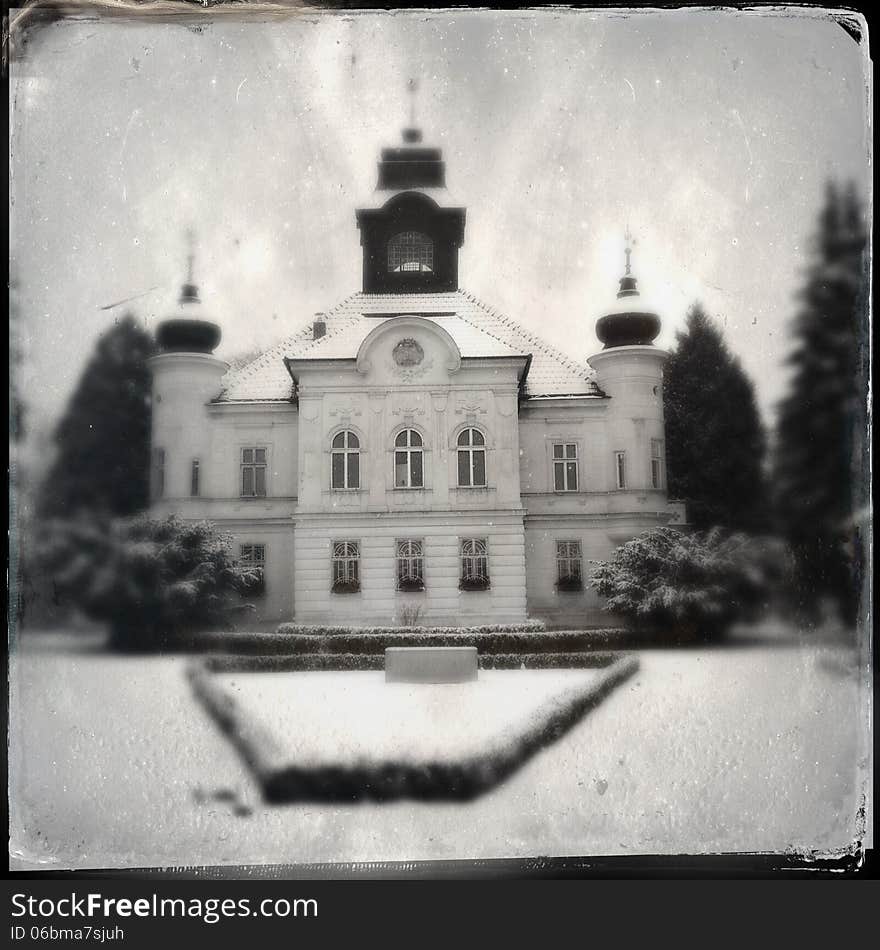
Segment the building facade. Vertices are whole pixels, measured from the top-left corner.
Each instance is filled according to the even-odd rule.
[[[213,355],[220,329],[206,318],[190,272],[177,313],[158,327],[159,355],[153,358],[153,513],[210,520],[232,537],[237,558],[263,570],[263,587],[254,598],[260,621],[458,624],[516,622],[532,616],[556,625],[583,626],[602,622],[601,601],[589,587],[590,561],[608,557],[618,544],[675,517],[665,491],[662,368],[666,353],[652,345],[660,326],[657,316],[642,307],[628,257],[616,304],[596,325],[604,348],[582,365],[460,289],[457,257],[465,237],[465,211],[447,192],[442,152],[422,145],[420,130],[409,128],[398,147],[382,150],[376,191],[355,214],[363,251],[362,289],[235,373]]]

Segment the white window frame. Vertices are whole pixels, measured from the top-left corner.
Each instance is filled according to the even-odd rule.
[[[331,593],[342,593],[337,589],[337,584],[342,583],[348,584],[352,583],[356,584],[356,589],[360,591],[360,540],[340,539],[331,541]]]
[[[261,594],[265,592],[265,572],[267,562],[265,542],[240,542],[238,562],[240,567],[260,570],[260,589],[254,593]]]
[[[199,458],[194,458],[191,460],[190,479],[190,497],[201,497],[201,467]]]
[[[387,247],[387,268],[389,273],[433,273],[434,267],[434,242],[429,236],[422,232],[411,230],[396,233],[389,239]]]
[[[269,453],[267,445],[241,445],[239,456],[240,460],[239,469],[239,498],[261,498],[268,497],[268,483]],[[253,492],[249,493],[244,492],[245,470],[251,470]],[[263,476],[263,489],[262,493],[257,492],[257,470],[262,470]],[[264,461],[257,462],[257,452],[262,452]],[[253,453],[249,462],[244,459],[247,452]]]
[[[490,581],[488,542],[486,538],[461,538],[460,543],[460,586],[477,581],[484,581],[484,589],[488,589]]]
[[[331,457],[330,474],[331,491],[342,491],[359,490],[361,486],[360,482],[361,468],[361,452],[360,437],[352,429],[343,429],[332,436],[330,453]],[[342,456],[343,462],[343,485],[338,486],[333,483],[334,474],[334,456]],[[352,455],[357,455],[357,484],[351,484],[350,459]],[[334,444],[341,435],[344,443],[341,447],[336,447]],[[350,445],[353,438],[355,445]]]
[[[615,482],[617,490],[626,490],[627,486],[627,481],[626,450],[619,450],[614,453]]]
[[[242,565],[257,567],[264,569],[266,564],[266,546],[264,542],[245,542],[239,544],[239,563]]]
[[[581,541],[576,539],[564,539],[556,541],[557,581],[557,585],[563,583],[569,579],[576,579],[579,583],[579,589],[583,589],[583,558]]]
[[[397,590],[425,590],[424,567],[424,542],[420,539],[401,539],[396,541],[396,564]],[[414,583],[401,589],[401,584],[408,580]]]
[[[664,461],[664,440],[660,439],[651,439],[651,457],[650,461],[651,467],[651,480],[652,488],[656,490],[662,490],[664,487],[665,468]]]
[[[487,441],[485,432],[477,426],[467,426],[456,434],[456,483],[458,488],[484,488],[488,486],[488,464]],[[481,454],[483,458],[483,481],[479,483],[475,482],[474,477],[475,466],[474,462],[476,454]],[[463,454],[467,457],[468,473],[469,482],[465,483],[461,482],[461,472],[460,459]],[[483,440],[479,443],[474,442],[474,432]],[[468,443],[462,443],[461,439],[466,434],[468,438]]]
[[[393,463],[393,483],[395,489],[425,489],[425,455],[424,438],[418,430],[412,427],[408,427],[398,431],[394,436],[393,453],[392,457]],[[406,455],[405,484],[398,484],[398,469],[397,458],[398,454]],[[421,479],[419,484],[413,484],[413,457],[416,453],[420,456],[421,468]],[[406,445],[400,445],[398,441],[402,436],[406,436]],[[417,443],[412,442],[413,436],[417,439]]]
[[[576,441],[554,441],[551,445],[551,449],[553,485],[553,491],[560,493],[570,493],[579,491],[579,447]],[[574,466],[574,486],[570,485],[568,468],[572,462]],[[558,487],[556,478],[557,468],[561,469],[563,488]],[[557,457],[556,452],[557,447],[561,448],[563,454]],[[568,454],[569,449],[573,450],[573,455]]]

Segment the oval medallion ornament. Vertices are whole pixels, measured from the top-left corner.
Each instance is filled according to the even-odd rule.
[[[398,366],[405,367],[410,367],[420,365],[424,358],[424,352],[422,348],[415,339],[407,338],[397,343],[393,350],[393,357],[394,361]]]

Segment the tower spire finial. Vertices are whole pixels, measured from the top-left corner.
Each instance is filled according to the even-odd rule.
[[[403,129],[403,138],[406,143],[417,143],[421,141],[422,137],[422,133],[416,124],[416,100],[418,88],[418,78],[412,77],[408,80],[407,89],[410,97],[409,118],[409,125]]]
[[[632,249],[636,242],[632,235],[629,224],[627,224],[624,235],[625,239],[625,274],[620,280],[620,288],[617,295],[619,297],[638,296],[637,282],[636,278],[632,275],[631,263]]]
[[[188,227],[185,233],[187,248],[187,273],[186,280],[181,289],[181,293],[179,301],[181,304],[188,303],[199,303],[198,287],[194,282],[194,269],[196,236],[193,227]]]
[[[415,127],[416,123],[416,96],[418,89],[418,81],[416,77],[411,77],[408,82],[408,90],[410,97],[410,112],[409,123],[410,127]]]
[[[189,227],[186,231],[186,237],[188,253],[187,258],[188,265],[187,272],[187,283],[192,284],[194,279],[195,240],[195,233],[193,228]]]

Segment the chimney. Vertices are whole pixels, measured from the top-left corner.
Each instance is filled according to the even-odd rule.
[[[317,313],[315,316],[316,318],[313,324],[313,340],[318,340],[326,334],[326,327],[325,314],[321,313]]]

